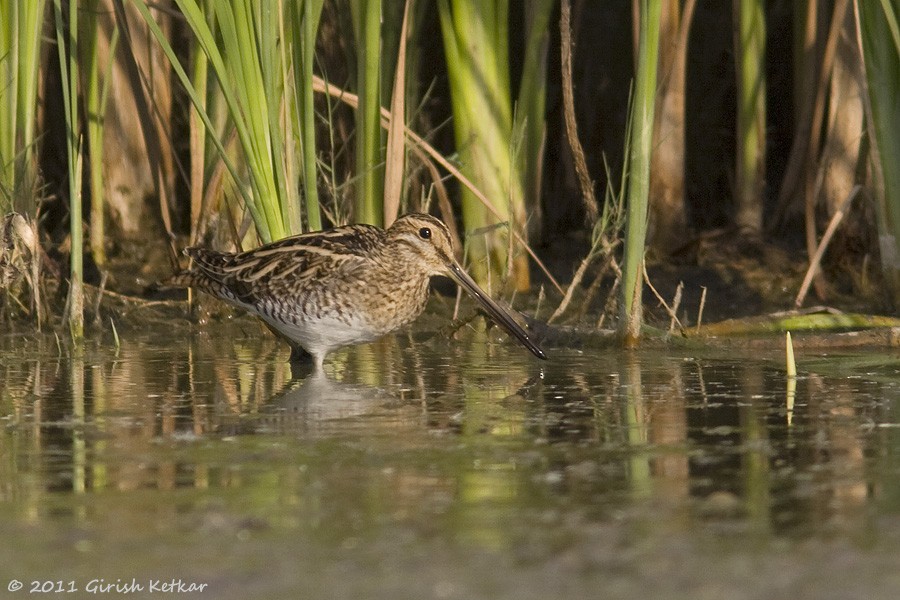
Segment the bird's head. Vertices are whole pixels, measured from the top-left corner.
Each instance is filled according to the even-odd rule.
[[[448,228],[442,221],[430,215],[414,213],[399,218],[387,229],[387,234],[395,248],[398,244],[409,247],[420,268],[425,268],[429,275],[446,275],[454,280],[478,301],[490,318],[518,340],[536,356],[543,359],[547,358],[544,352],[531,339],[528,334],[515,320],[508,311],[499,305],[485,293],[463,269],[455,259],[452,239]]]
[[[417,261],[417,267],[426,270],[429,275],[442,275],[447,274],[449,264],[455,263],[452,239],[448,228],[442,221],[430,215],[414,213],[402,216],[393,223],[387,230],[387,234],[394,248],[402,247],[411,253]]]

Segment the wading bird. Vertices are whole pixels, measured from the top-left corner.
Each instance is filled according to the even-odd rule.
[[[437,275],[448,275],[478,301],[488,316],[539,358],[546,359],[544,352],[506,310],[491,299],[465,272],[455,259],[450,235],[446,225],[437,218],[424,214],[410,214],[400,218],[386,229],[364,224],[351,225],[289,237],[240,253],[219,252],[199,247],[188,248],[186,252],[193,260],[192,268],[167,281],[168,286],[196,288],[260,317],[274,332],[287,340],[292,349],[291,361],[312,357],[318,370],[328,353],[345,346],[372,341],[409,323],[421,314],[427,301],[430,277]]]

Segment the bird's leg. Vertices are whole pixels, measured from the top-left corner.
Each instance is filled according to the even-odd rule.
[[[301,346],[290,342],[291,352],[289,360],[292,364],[296,363],[300,364],[311,363],[313,359],[313,356]]]
[[[277,329],[267,322],[263,320],[261,321],[274,335],[288,344],[291,349],[289,361],[291,364],[298,363],[296,364],[311,363],[313,359],[312,355],[304,348],[283,334]]]

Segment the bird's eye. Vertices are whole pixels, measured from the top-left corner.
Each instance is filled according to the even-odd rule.
[[[427,227],[424,227],[419,230],[419,236],[423,239],[430,239],[432,234],[431,229]]]

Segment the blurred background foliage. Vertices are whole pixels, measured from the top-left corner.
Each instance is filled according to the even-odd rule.
[[[602,274],[625,275],[623,324],[641,290],[644,259],[691,262],[702,240],[743,238],[782,246],[793,256],[814,257],[829,225],[836,232],[813,281],[814,294],[825,301],[837,285],[852,294],[875,278],[886,306],[897,306],[900,294],[897,239],[900,226],[900,32],[900,0],[741,0],[699,3],[694,0],[485,0],[358,0],[102,0],[62,1],[10,0],[0,4],[0,212],[23,215],[40,243],[33,253],[59,281],[98,283],[123,259],[147,281],[171,271],[181,247],[192,242],[241,249],[300,232],[351,221],[388,225],[399,212],[430,210],[449,222],[476,279],[494,290],[526,291],[544,283],[563,293],[553,276],[578,283],[592,260]],[[7,308],[41,314],[15,298],[31,279],[17,284],[16,247],[22,222],[7,219],[0,256]]]

